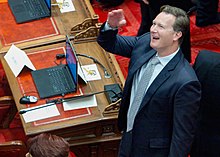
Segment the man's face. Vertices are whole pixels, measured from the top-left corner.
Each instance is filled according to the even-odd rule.
[[[150,30],[151,34],[151,41],[150,46],[156,50],[159,52],[157,53],[163,52],[167,52],[175,50],[178,46],[178,39],[180,38],[178,34],[178,33],[173,30],[173,25],[175,21],[176,17],[174,15],[161,12],[153,21],[153,23]]]

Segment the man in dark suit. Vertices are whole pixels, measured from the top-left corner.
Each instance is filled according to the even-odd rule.
[[[196,137],[193,143],[191,157],[219,157],[220,155],[220,98],[220,54],[210,51],[206,50],[202,50],[198,55],[195,62],[194,67],[195,70],[202,87],[202,91],[201,104],[199,112],[199,126],[196,133]]]
[[[126,24],[123,12],[121,9],[109,12],[107,22],[102,25],[97,41],[106,51],[126,57],[130,58],[128,74],[123,91],[118,120],[118,127],[123,133],[119,151],[119,157],[187,157],[190,150],[193,139],[196,126],[197,113],[201,94],[199,82],[194,71],[190,65],[184,58],[180,46],[189,24],[189,19],[184,11],[178,8],[168,6],[164,6],[161,13],[153,20],[153,24],[150,32],[139,37],[121,36],[117,34],[118,30],[117,28]],[[152,64],[154,59],[160,62],[156,64],[151,78],[146,86],[144,80],[150,76],[142,77]],[[141,98],[137,99],[144,86],[145,88]]]

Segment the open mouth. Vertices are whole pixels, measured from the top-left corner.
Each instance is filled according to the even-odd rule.
[[[159,37],[157,37],[153,36],[152,39],[157,40],[159,40]]]

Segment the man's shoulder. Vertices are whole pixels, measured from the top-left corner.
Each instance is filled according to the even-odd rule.
[[[137,37],[141,39],[147,38],[150,38],[150,32],[146,32],[148,33],[144,33],[143,35],[139,36]]]
[[[192,64],[191,66],[187,60],[184,60],[182,65],[180,65],[180,67],[178,71],[180,76],[181,76],[183,80],[188,81],[198,81],[198,79],[194,69],[193,70]]]
[[[151,40],[149,31],[148,33],[146,33],[142,35],[137,37],[137,43],[141,43],[140,44],[146,43],[146,45],[150,44],[150,40]]]

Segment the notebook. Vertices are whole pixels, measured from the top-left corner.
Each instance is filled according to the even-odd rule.
[[[66,63],[68,64],[63,64],[48,68],[41,69],[37,70],[31,72],[35,85],[39,94],[40,98],[45,98],[58,95],[65,95],[65,94],[74,92],[77,90],[78,78],[78,58],[77,58],[75,50],[68,37],[67,36],[66,43]]]
[[[17,23],[21,23],[34,20],[39,19],[46,17],[50,17],[51,15],[51,0],[8,0],[8,3],[11,10],[15,18],[16,22]]]

